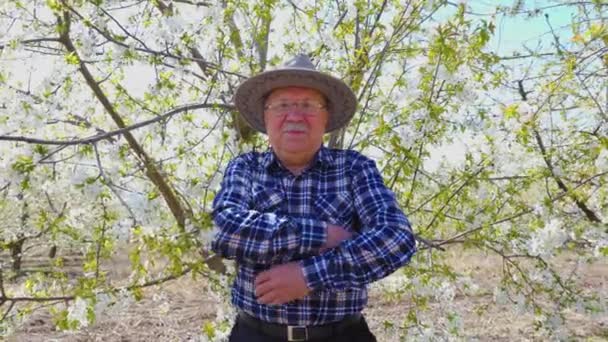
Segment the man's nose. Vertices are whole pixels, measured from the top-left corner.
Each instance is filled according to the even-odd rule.
[[[285,119],[288,120],[299,121],[303,120],[306,114],[305,112],[298,107],[294,106],[293,105],[291,109],[285,113]]]

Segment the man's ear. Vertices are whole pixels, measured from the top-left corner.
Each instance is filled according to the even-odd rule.
[[[331,103],[327,97],[323,94],[323,98],[325,103],[325,110],[327,114],[326,117],[325,128],[325,132],[327,129],[328,124],[329,126],[330,116],[330,111]]]
[[[329,111],[329,110],[328,106],[325,110],[326,111],[325,124],[324,130],[326,131],[329,124],[330,119],[330,115],[331,115]]]
[[[269,94],[268,94],[263,97],[261,102],[262,106],[261,110],[262,114],[262,117],[264,125],[266,126],[266,121],[267,123],[266,116],[266,111],[265,109],[267,100],[269,96]]]

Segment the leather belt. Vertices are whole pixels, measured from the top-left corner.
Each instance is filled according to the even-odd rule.
[[[282,339],[288,341],[307,341],[317,339],[324,339],[340,333],[349,327],[360,322],[362,318],[362,314],[357,314],[346,316],[343,320],[336,322],[321,325],[301,326],[297,326],[273,323],[266,322],[239,310],[237,320],[250,327],[267,335]]]

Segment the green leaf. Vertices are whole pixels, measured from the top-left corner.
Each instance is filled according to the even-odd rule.
[[[79,65],[80,61],[79,57],[78,56],[75,52],[71,52],[65,55],[65,60],[67,64],[72,65]]]
[[[213,339],[214,338],[216,334],[215,332],[215,328],[211,322],[208,321],[203,324],[202,330],[209,339]]]
[[[39,154],[44,156],[45,155],[49,153],[49,151],[47,147],[43,145],[35,145],[34,150],[35,153]]]
[[[62,6],[59,0],[46,0],[47,6],[54,12],[59,12],[62,10]]]
[[[34,170],[35,166],[33,162],[33,158],[30,156],[19,156],[12,166],[12,169],[22,174],[26,174]]]
[[[135,300],[138,301],[142,300],[144,296],[143,291],[140,287],[134,287],[131,291],[132,294]]]
[[[503,112],[505,117],[505,119],[515,119],[519,118],[518,105],[516,104],[511,104],[504,108]]]

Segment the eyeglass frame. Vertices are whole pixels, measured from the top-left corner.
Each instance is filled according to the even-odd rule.
[[[317,114],[323,109],[328,109],[328,103],[327,99],[323,96],[323,100],[315,100],[307,99],[300,101],[277,101],[276,103],[268,104],[264,104],[263,108],[265,112],[266,110],[274,116],[278,117],[286,115],[295,105],[302,112],[310,116],[313,116]],[[308,110],[304,110],[300,107],[302,103],[306,103],[313,104],[312,108]],[[279,109],[274,106],[286,103],[290,105],[286,108]],[[265,103],[268,96],[267,95],[262,103]]]

